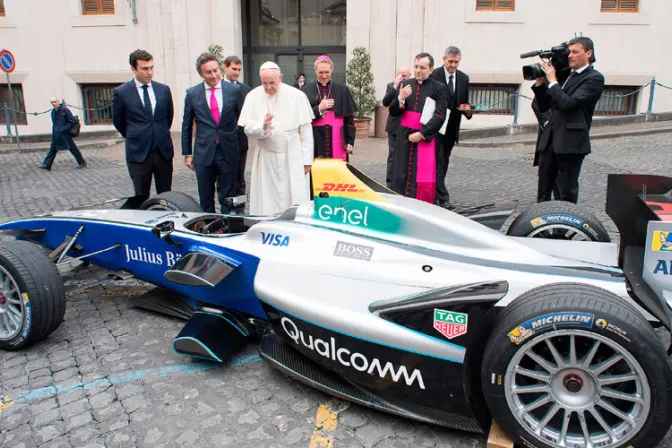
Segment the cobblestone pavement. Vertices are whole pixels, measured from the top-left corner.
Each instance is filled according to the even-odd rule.
[[[485,447],[485,437],[452,431],[391,416],[337,400],[292,381],[260,361],[252,345],[230,363],[220,366],[191,360],[175,354],[170,346],[184,322],[142,310],[132,306],[132,296],[145,292],[149,285],[134,280],[119,284],[99,286],[70,295],[64,324],[46,341],[21,352],[0,352],[0,441],[1,447],[229,447],[326,447],[329,440],[336,447]],[[78,171],[69,153],[60,153],[50,173],[37,168],[44,154],[0,154],[0,222],[132,194],[122,150],[120,146],[84,151],[89,167]],[[454,149],[447,184],[455,204],[483,203],[495,200],[518,199],[522,208],[535,200],[536,176],[530,147]],[[580,203],[597,214],[616,238],[615,228],[603,213],[607,173],[618,172],[668,174],[671,145],[667,134],[597,141],[581,172]],[[384,181],[387,140],[371,139],[358,145],[353,163],[379,181]],[[177,158],[174,189],[196,195],[195,177]],[[66,285],[106,276],[100,269],[89,268]],[[672,434],[661,446],[672,447]]]

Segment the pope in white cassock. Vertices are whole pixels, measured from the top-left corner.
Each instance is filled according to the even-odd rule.
[[[291,205],[310,201],[310,181],[309,172],[314,158],[312,122],[314,115],[307,97],[302,91],[283,83],[279,66],[272,62],[265,62],[261,67],[259,73],[262,85],[252,90],[247,94],[238,122],[248,137],[256,140],[256,147],[253,153],[250,189],[250,214],[257,215],[278,214]]]

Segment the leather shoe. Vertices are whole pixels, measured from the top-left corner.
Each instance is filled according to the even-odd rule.
[[[39,168],[42,169],[49,171],[51,171],[51,168],[47,167],[43,165],[40,165]]]
[[[85,162],[84,164],[80,165],[77,166],[76,169],[81,169],[87,167],[88,164]]]

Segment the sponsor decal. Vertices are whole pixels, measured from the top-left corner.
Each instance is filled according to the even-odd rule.
[[[351,226],[392,233],[399,231],[401,227],[401,219],[395,214],[383,209],[377,207],[370,202],[366,202],[355,199],[345,199],[337,197],[323,198],[316,197],[314,204],[314,212],[313,219],[320,221]]]
[[[627,336],[627,332],[616,326],[610,323],[606,320],[601,318],[596,320],[595,325],[597,328],[610,331],[617,334],[625,339],[629,342],[631,342]]]
[[[149,251],[144,247],[138,246],[132,249],[128,244],[124,244],[127,261],[126,262],[134,261],[156,265],[164,265],[171,267],[180,259],[182,255],[178,253],[174,253],[170,251],[166,251],[162,253],[158,253]]]
[[[654,231],[652,241],[652,250],[655,251],[672,252],[672,232]]]
[[[281,247],[285,247],[289,245],[290,241],[290,237],[279,234],[260,232],[261,234],[262,244],[267,245]]]
[[[437,309],[434,309],[434,318],[433,327],[448,339],[452,339],[467,333],[468,315],[464,313],[454,312]]]
[[[335,256],[355,259],[359,260],[370,261],[374,250],[374,247],[359,245],[341,241],[337,241],[336,244],[333,255]]]
[[[358,188],[357,184],[328,183],[323,183],[320,191],[333,192],[350,192],[354,193],[367,191],[366,190]]]
[[[670,275],[672,275],[672,260],[664,260],[661,259],[657,260],[656,265],[653,270],[653,274]]]
[[[174,212],[170,212],[152,219],[145,221],[145,224],[155,224],[157,223],[161,220],[172,217],[176,218],[180,216],[179,213]]]
[[[558,313],[551,313],[528,320],[510,331],[508,335],[511,342],[519,345],[535,334],[550,329],[566,326],[579,326],[588,328],[592,327],[594,319],[594,315],[590,313],[576,312],[560,312]]]
[[[551,223],[562,223],[571,225],[575,227],[581,228],[584,223],[582,219],[570,215],[562,214],[552,214],[550,215],[546,215],[539,217],[530,220],[530,224],[535,228]]]
[[[296,344],[302,346],[346,367],[351,368],[363,373],[382,378],[390,378],[397,384],[401,379],[408,386],[416,386],[421,389],[425,389],[424,381],[420,370],[414,369],[410,374],[405,365],[396,366],[390,362],[385,362],[376,358],[370,359],[364,355],[339,345],[336,339],[332,337],[327,341],[306,334],[290,319],[282,316],[281,323],[282,327],[286,334]]]

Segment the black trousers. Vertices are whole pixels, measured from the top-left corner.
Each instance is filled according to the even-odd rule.
[[[446,186],[445,180],[449,165],[449,159],[456,140],[451,137],[446,138],[437,134],[436,174],[436,202],[440,204],[446,203],[450,204],[450,196]]]
[[[157,148],[149,153],[146,159],[142,163],[127,162],[129,173],[132,180],[136,196],[142,196],[149,198],[151,194],[152,177],[154,177],[154,181],[156,193],[159,194],[171,190],[172,185],[173,165],[173,159],[166,159]]]
[[[240,195],[244,195],[246,191],[245,172],[247,155],[247,151],[239,153],[239,161],[238,168],[236,180],[236,193],[235,191],[236,196]]]
[[[215,189],[220,206],[222,215],[230,212],[230,208],[225,199],[235,196],[236,190],[236,180],[239,168],[238,164],[230,164],[225,161],[222,147],[218,144],[215,153],[213,162],[210,166],[195,165],[200,204],[201,209],[205,212],[211,213],[215,213]]]
[[[42,163],[42,167],[43,166],[50,170],[56,157],[58,151],[55,148],[55,144],[52,140],[50,147],[50,149]],[[74,157],[79,166],[83,165],[86,163],[80,151],[74,142],[69,149],[70,152]]]
[[[388,133],[388,143],[389,151],[387,161],[386,181],[386,185],[389,189],[391,186],[391,182],[392,164],[394,155],[394,151],[396,144],[396,138],[397,138],[396,134]]]
[[[579,187],[579,179],[582,163],[586,154],[558,154],[554,152],[552,144],[550,144],[545,151],[539,154],[539,165],[537,202],[550,201],[553,193],[556,200],[578,203]]]

